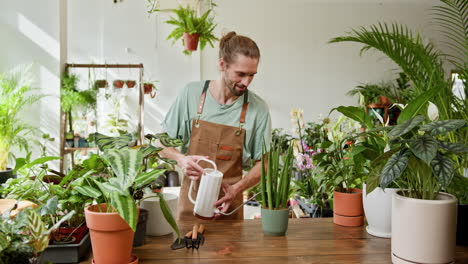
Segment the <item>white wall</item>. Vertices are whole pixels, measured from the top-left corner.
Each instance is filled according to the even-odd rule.
[[[360,45],[353,43],[326,44],[331,39],[360,26],[365,26],[382,21],[402,23],[421,32],[424,37],[437,38],[429,24],[430,14],[428,9],[439,1],[401,0],[372,1],[368,0],[288,0],[225,0],[217,2],[216,17],[218,24],[217,33],[233,31],[252,37],[260,47],[262,59],[258,74],[251,85],[251,89],[262,95],[269,104],[274,127],[291,128],[289,113],[291,108],[302,107],[306,121],[315,121],[320,114],[327,115],[332,108],[341,105],[354,105],[357,99],[346,96],[345,93],[360,83],[378,82],[395,78],[395,66],[379,52],[367,52],[363,57],[359,56]],[[218,78],[219,73],[216,67],[217,49],[207,49],[202,55],[202,78]]]
[[[360,45],[350,43],[326,44],[330,38],[341,35],[353,28],[382,21],[403,23],[420,32],[427,38],[439,40],[429,25],[430,15],[429,8],[439,2],[434,0],[287,0],[219,0],[215,9],[218,34],[232,30],[251,37],[257,41],[262,53],[262,57],[258,75],[250,88],[263,96],[270,106],[274,127],[290,128],[289,112],[292,107],[303,107],[306,121],[316,120],[320,113],[326,115],[334,106],[355,104],[355,99],[345,96],[346,92],[362,82],[377,82],[394,78],[394,66],[378,52],[367,53],[362,57],[358,56]],[[143,63],[145,67],[145,79],[159,79],[160,94],[153,100],[146,96],[145,126],[146,132],[157,132],[162,119],[184,84],[192,80],[218,78],[217,63],[217,48],[207,47],[202,53],[196,52],[191,56],[183,55],[180,42],[173,46],[165,40],[172,27],[163,22],[170,16],[164,12],[150,15],[146,14],[146,0],[135,1],[125,0],[115,4],[111,0],[101,1],[88,0],[68,1],[68,9],[63,10],[62,15],[68,11],[68,19],[60,24],[60,0],[16,1],[0,0],[0,70],[4,71],[19,63],[35,61],[39,87],[46,93],[57,96],[59,92],[59,71],[68,47],[68,63]],[[57,97],[51,96],[38,110],[31,110],[27,117],[58,139],[59,105]],[[126,79],[127,70],[108,70],[108,79],[121,78]],[[68,44],[60,45],[60,25],[68,31]],[[129,97],[126,109],[135,109],[137,102],[136,97]],[[53,154],[58,154],[58,142]],[[102,76],[103,72],[95,71]]]
[[[60,63],[65,55],[60,44],[60,28],[61,22],[60,9],[62,5],[60,0],[50,0],[34,1],[20,0],[16,1],[0,0],[0,72],[5,72],[17,65],[34,63],[33,71],[36,77],[34,87],[40,88],[39,93],[48,94],[47,98],[27,110],[23,116],[29,123],[41,129],[43,133],[48,133],[59,141],[59,111]],[[58,144],[48,144],[48,155],[58,155],[59,151]]]
[[[69,1],[69,59],[69,63],[118,63],[122,64],[133,63],[143,63],[145,68],[144,75],[146,80],[159,80],[159,94],[153,99],[145,95],[145,107],[144,122],[146,133],[155,133],[160,127],[161,122],[178,92],[187,82],[200,79],[200,56],[197,51],[191,56],[187,56],[182,53],[182,46],[178,43],[173,46],[170,42],[165,40],[172,28],[163,22],[169,18],[169,13],[165,12],[150,15],[146,13],[146,1],[141,0],[135,1],[123,1],[116,4],[111,1],[79,0],[81,1]],[[121,69],[107,70],[107,78],[110,83],[117,78],[127,79],[127,76],[133,75],[136,80],[138,76],[136,70]],[[137,92],[135,88],[125,101],[122,108],[136,109],[138,103]],[[105,69],[95,71],[97,78],[105,77]],[[136,117],[132,122],[136,123]]]

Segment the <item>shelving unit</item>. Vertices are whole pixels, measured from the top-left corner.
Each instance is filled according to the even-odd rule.
[[[137,142],[140,145],[144,138],[143,122],[144,118],[144,99],[143,76],[143,72],[144,68],[143,64],[65,64],[65,73],[68,73],[70,68],[113,68],[135,68],[139,69],[139,99],[138,116],[137,133],[138,137]],[[65,147],[65,138],[67,119],[66,113],[61,110],[60,127],[60,172],[64,173],[65,159],[65,154],[71,154],[72,165],[74,165],[74,161],[73,154],[76,151],[81,151],[98,150],[98,147]]]

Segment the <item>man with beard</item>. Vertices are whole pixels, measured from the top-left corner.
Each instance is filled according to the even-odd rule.
[[[218,80],[211,80],[188,83],[171,107],[162,124],[163,129],[170,137],[183,140],[184,144],[180,152],[173,148],[163,146],[159,141],[157,145],[164,148],[160,153],[164,157],[175,160],[183,171],[185,176],[182,184],[179,198],[177,219],[189,220],[194,219],[193,205],[189,200],[187,195],[191,180],[197,180],[192,192],[194,198],[197,194],[199,179],[203,172],[203,167],[212,167],[204,161],[197,163],[202,158],[207,158],[215,162],[218,168],[223,174],[222,189],[218,200],[213,206],[220,208],[221,213],[226,213],[242,204],[242,192],[258,183],[261,175],[261,160],[263,141],[268,148],[271,140],[271,122],[268,107],[265,101],[247,88],[257,72],[260,55],[258,47],[252,39],[230,32],[220,40],[219,63],[220,76]],[[241,209],[229,216],[216,214],[215,218],[226,219],[243,219],[243,210]],[[253,168],[243,177],[243,167],[249,167],[253,163]],[[200,216],[195,215],[199,218],[206,219]]]

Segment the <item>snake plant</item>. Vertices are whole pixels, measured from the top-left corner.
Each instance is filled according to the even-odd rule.
[[[290,184],[293,171],[293,163],[294,157],[292,144],[289,145],[285,155],[281,155],[281,149],[279,146],[283,143],[279,141],[272,141],[270,148],[270,152],[267,153],[266,147],[264,144],[263,148],[261,176],[261,193],[262,197],[261,200],[263,209],[281,209],[288,208],[287,203],[292,189]]]

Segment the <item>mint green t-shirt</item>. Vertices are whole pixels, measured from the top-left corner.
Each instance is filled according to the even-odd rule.
[[[170,109],[161,125],[170,137],[183,140],[184,144],[182,148],[182,153],[187,153],[191,134],[192,124],[192,120],[197,118],[197,110],[205,81],[200,81],[187,84]],[[271,120],[268,107],[265,101],[249,89],[248,96],[249,105],[246,116],[244,127],[246,131],[243,149],[243,165],[248,166],[251,160],[260,160],[262,153],[262,148],[264,139],[268,149],[271,139]],[[231,126],[238,127],[245,94],[237,98],[235,102],[229,105],[218,103],[208,90],[207,92],[201,120]]]

